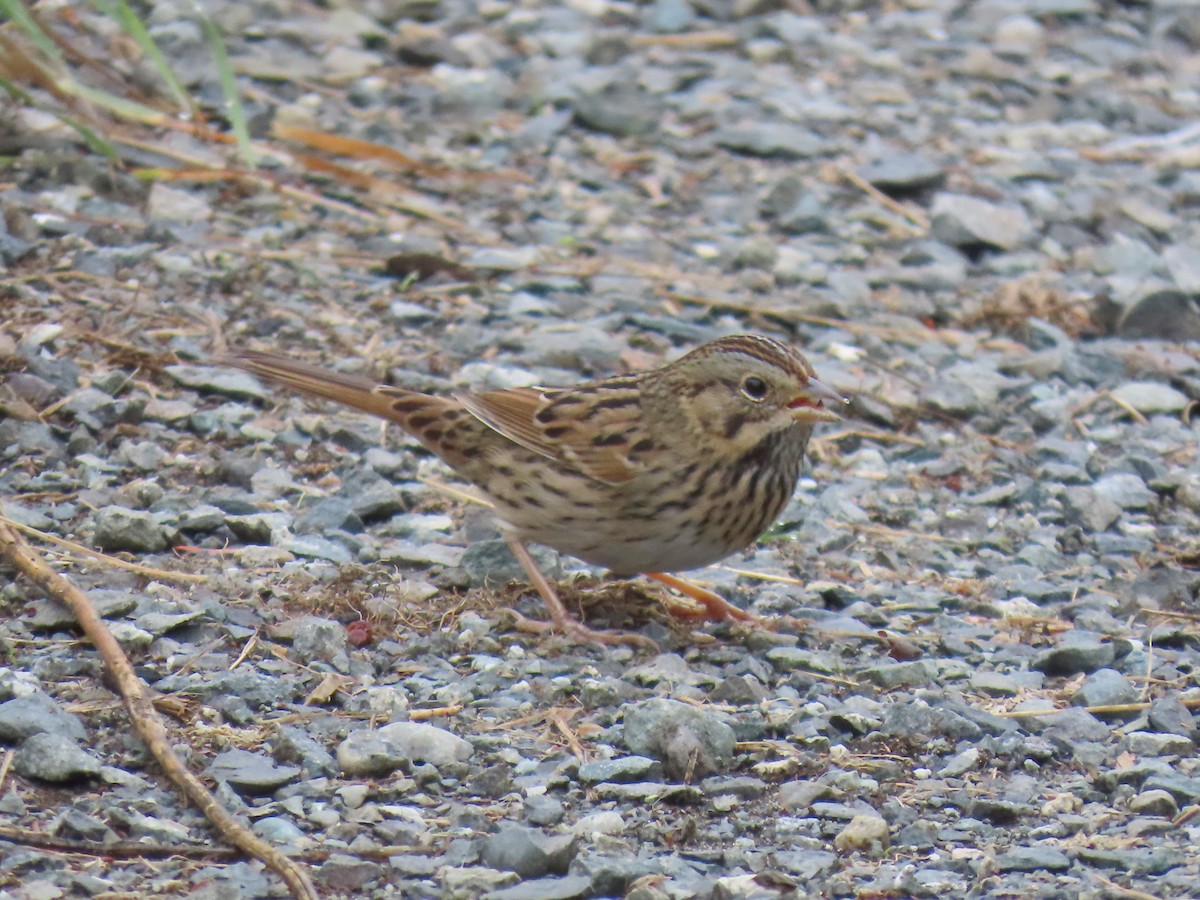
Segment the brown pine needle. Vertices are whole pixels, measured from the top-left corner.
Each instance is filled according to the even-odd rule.
[[[418,722],[436,718],[447,718],[461,713],[464,708],[463,704],[454,704],[446,706],[423,709],[410,709],[408,715],[409,721]]]
[[[15,750],[9,748],[6,752],[2,761],[0,761],[0,793],[4,792],[2,791],[15,754]]]
[[[742,569],[726,565],[719,565],[715,567],[741,576],[752,578],[758,580],[782,583],[795,585],[803,587],[807,582],[788,576],[778,575]]]
[[[449,484],[427,476],[418,476],[417,480],[421,483],[431,487],[457,499],[489,508],[493,508],[493,504],[488,500],[475,494],[469,490]]]
[[[1011,718],[1042,717],[1064,713],[1071,709],[1078,708],[1094,715],[1115,715],[1140,712],[1150,708],[1152,702],[1138,702],[1134,703],[1078,707],[1066,707],[1041,710],[1016,710],[994,713],[1000,717]],[[1189,709],[1200,708],[1200,698],[1181,699],[1182,704]]]
[[[20,523],[0,514],[0,525],[7,526],[21,533],[61,548],[70,552],[97,560],[114,567],[129,570],[145,577],[160,580],[169,580],[200,583],[208,581],[208,576],[202,574],[175,572],[134,564]]]
[[[928,232],[931,226],[929,220],[921,213],[898,202],[868,182],[856,173],[850,170],[840,168],[838,171],[842,178],[890,210],[908,221],[923,233]]]

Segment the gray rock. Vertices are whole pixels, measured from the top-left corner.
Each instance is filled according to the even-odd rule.
[[[972,196],[940,192],[934,199],[932,207],[933,233],[938,239],[954,247],[970,247],[982,245],[1010,251],[1028,241],[1033,235],[1034,229],[1024,210],[1019,207],[995,203]]]
[[[654,768],[655,760],[642,756],[628,756],[607,760],[599,760],[581,764],[578,771],[579,780],[586,785],[602,782],[625,783],[644,781]]]
[[[1164,790],[1170,793],[1180,805],[1191,804],[1200,802],[1200,777],[1193,777],[1171,772],[1165,772],[1149,776],[1142,784],[1142,791],[1157,790]]]
[[[34,693],[24,696],[20,696],[0,704],[0,740],[11,743],[21,743],[36,734],[47,733],[62,737],[70,741],[83,741],[86,737],[86,731],[78,718],[62,709],[53,699],[43,693]]]
[[[1144,381],[1127,382],[1112,390],[1111,394],[1114,399],[1146,415],[1162,413],[1177,413],[1183,411],[1190,402],[1188,396],[1162,382]]]
[[[997,54],[1018,59],[1024,59],[1042,53],[1045,43],[1045,29],[1037,20],[1029,16],[1019,14],[1007,16],[998,23],[992,36],[993,46]]]
[[[1031,846],[1033,847],[1017,847],[999,854],[996,859],[997,869],[1002,872],[1031,872],[1043,870],[1052,872],[1065,871],[1070,868],[1070,858],[1060,851],[1047,847]]]
[[[354,555],[344,544],[319,536],[310,534],[293,536],[277,535],[272,542],[281,549],[300,557],[327,561],[340,565],[348,564],[354,560]]]
[[[539,829],[520,826],[511,826],[504,828],[485,842],[482,852],[483,862],[492,868],[515,872],[524,879],[536,878],[549,874],[565,874],[577,850],[576,838],[572,835],[547,835]]]
[[[1117,849],[1089,848],[1085,846],[1079,849],[1079,859],[1088,865],[1098,868],[1115,869],[1125,874],[1159,876],[1176,867],[1187,864],[1188,860],[1185,854],[1167,849],[1155,848],[1135,848]]]
[[[1063,491],[1062,499],[1065,516],[1068,523],[1078,525],[1090,533],[1096,533],[1104,531],[1114,524],[1121,516],[1121,507],[1110,498],[1099,494],[1093,486],[1069,486]]]
[[[233,398],[265,401],[268,396],[263,386],[256,377],[239,370],[188,365],[174,365],[165,367],[164,371],[180,384],[186,387],[205,392],[222,394]]]
[[[938,773],[939,777],[946,778],[959,777],[975,768],[981,757],[981,751],[974,747],[969,747],[947,760]]]
[[[349,504],[351,510],[363,523],[387,519],[409,508],[409,503],[402,488],[392,483],[373,470],[363,470],[356,472],[345,479],[335,499]],[[355,531],[353,518],[348,518],[344,523],[335,527],[348,531]]]
[[[1172,818],[1178,813],[1178,804],[1170,792],[1159,789],[1150,789],[1142,792],[1130,799],[1129,804],[1130,811],[1138,815],[1157,816]]]
[[[723,797],[732,796],[748,800],[763,796],[767,790],[767,784],[760,779],[749,776],[715,776],[705,779],[701,784],[701,789],[707,794],[714,797]]]
[[[555,798],[543,794],[529,797],[525,800],[525,817],[527,821],[536,826],[544,826],[555,825],[562,821],[566,811],[563,803]]]
[[[953,740],[975,740],[982,736],[983,730],[969,719],[949,709],[931,706],[922,700],[915,700],[909,703],[889,706],[883,723],[880,728],[881,733],[913,739],[944,737]]]
[[[93,539],[98,548],[106,552],[127,551],[138,553],[150,553],[162,551],[169,545],[167,534],[157,518],[151,513],[128,509],[118,506],[106,506],[96,511],[93,516]]]
[[[696,21],[696,14],[690,3],[685,0],[656,0],[643,16],[643,22],[646,28],[653,32],[666,34],[683,32],[692,28]]]
[[[30,604],[33,613],[22,620],[28,628],[38,631],[53,631],[77,627],[74,614],[69,608],[54,600],[48,598],[34,601]],[[138,600],[134,595],[121,591],[98,589],[89,592],[89,598],[97,612],[102,618],[118,618],[126,615],[136,608]]]
[[[346,629],[342,624],[336,621],[314,616],[307,616],[295,624],[292,637],[293,653],[294,658],[301,661],[319,660],[325,662],[330,662],[346,652],[348,637]]]
[[[241,792],[253,795],[270,794],[279,788],[296,780],[302,774],[299,767],[278,765],[265,754],[233,748],[219,753],[208,766],[208,774],[217,780],[227,782]]]
[[[697,779],[721,771],[731,762],[736,738],[732,728],[710,712],[675,700],[656,698],[634,705],[626,710],[624,725],[624,743],[634,753],[660,759],[668,776],[681,778],[687,775]]]
[[[883,155],[867,165],[860,168],[858,174],[865,180],[884,191],[914,191],[937,186],[944,180],[945,174],[943,167],[918,154],[897,150]]]
[[[753,676],[734,675],[724,679],[708,693],[712,702],[734,705],[747,706],[757,704],[767,697],[767,690],[760,681]]]
[[[1195,244],[1187,245],[1176,244],[1166,247],[1162,252],[1163,260],[1174,282],[1182,291],[1195,295],[1200,294],[1200,246]]]
[[[24,777],[52,783],[61,783],[98,776],[101,771],[101,765],[67,736],[42,731],[27,738],[18,749],[13,760],[14,770]]]
[[[263,839],[276,844],[292,844],[304,837],[304,832],[290,820],[277,816],[270,816],[253,821],[251,827],[252,831]]]
[[[571,863],[570,875],[585,876],[591,881],[593,897],[626,897],[631,895],[627,893],[632,884],[642,878],[662,874],[665,868],[659,860],[608,852],[586,851],[578,854]]]
[[[1142,478],[1131,473],[1116,473],[1102,478],[1095,483],[1094,490],[1097,496],[1111,501],[1124,510],[1142,510],[1151,506],[1156,500],[1156,494],[1148,488]]]
[[[514,873],[478,866],[469,867],[448,867],[441,870],[440,876],[442,883],[442,900],[474,900],[516,883],[520,878]]]
[[[363,531],[364,524],[352,505],[341,497],[326,497],[307,508],[295,522],[295,530],[299,533],[323,534],[329,531],[338,530],[356,533]]]
[[[996,672],[976,672],[970,678],[970,686],[975,690],[992,697],[1010,697],[1017,696],[1021,690],[1020,685],[1010,676]]]
[[[1095,716],[1080,707],[1070,707],[1043,719],[1045,726],[1043,736],[1069,747],[1086,742],[1104,743],[1111,738],[1111,729]]]
[[[649,134],[658,128],[662,113],[659,103],[654,97],[630,84],[617,82],[598,91],[582,92],[575,99],[573,108],[575,120],[585,127],[619,137],[630,137]]]
[[[1071,697],[1071,703],[1076,706],[1091,707],[1135,703],[1138,698],[1138,691],[1125,675],[1111,668],[1101,668],[1088,676],[1080,687]]]
[[[834,847],[842,853],[864,852],[873,856],[882,855],[889,845],[890,835],[888,823],[881,816],[869,814],[856,815],[834,838]]]
[[[206,533],[214,531],[225,524],[225,512],[218,507],[204,504],[183,510],[176,523],[180,531]]]
[[[212,213],[212,208],[201,191],[174,187],[162,181],[152,183],[148,196],[146,210],[148,216],[153,220],[174,221],[191,223],[208,219]]]
[[[399,722],[383,726],[377,733],[389,741],[409,760],[428,763],[435,766],[465,761],[471,757],[474,751],[472,745],[460,737],[444,729],[421,723]]]
[[[1064,633],[1061,645],[1039,653],[1030,664],[1032,668],[1052,676],[1062,676],[1091,672],[1110,665],[1116,659],[1116,650],[1111,642],[1094,633],[1077,630]]]
[[[16,447],[22,455],[52,460],[66,458],[68,448],[56,438],[49,426],[40,422],[24,422],[11,419],[0,420],[0,448]]]
[[[67,809],[58,815],[47,830],[51,833],[61,837],[76,838],[99,843],[113,843],[119,841],[118,835],[103,821],[93,816],[88,815],[77,809]]]
[[[64,401],[63,408],[72,414],[76,420],[94,430],[109,427],[116,423],[118,417],[117,404],[113,397],[103,391],[93,387],[84,389],[74,393]]]
[[[375,862],[348,854],[334,853],[316,869],[316,880],[330,890],[343,893],[357,893],[382,877],[385,871],[384,867]]]
[[[185,625],[196,621],[204,617],[204,613],[198,610],[192,612],[174,613],[151,612],[138,616],[134,622],[136,628],[146,633],[156,636],[161,636]]]
[[[1200,340],[1200,305],[1194,296],[1173,289],[1150,292],[1128,307],[1117,324],[1117,334],[1125,338],[1159,338],[1168,340],[1187,341]]]
[[[862,671],[860,674],[886,690],[892,690],[909,687],[921,687],[932,681],[938,675],[936,663],[926,660],[916,660],[907,662],[891,663],[871,667]]]
[[[388,774],[401,766],[422,763],[438,766],[468,760],[474,751],[470,743],[449,732],[431,725],[420,723],[399,722],[390,724],[376,730],[363,730],[352,733],[339,744],[337,751],[338,765],[346,775],[381,775]]]
[[[783,122],[763,122],[753,121],[743,123],[720,130],[714,138],[718,144],[735,152],[755,157],[779,159],[806,159],[826,153],[826,142],[814,132],[801,126]]]
[[[483,900],[580,900],[593,896],[591,881],[588,877],[572,875],[560,878],[547,878],[524,881],[514,886],[499,889],[483,895]]]
[[[829,798],[833,795],[833,789],[827,784],[814,781],[797,780],[786,782],[780,786],[777,796],[777,801],[781,808],[790,813],[802,812],[809,809],[815,802]]]
[[[346,776],[386,776],[409,762],[408,758],[391,742],[374,731],[362,730],[350,733],[338,746],[336,753],[337,765]]]
[[[501,587],[513,581],[526,581],[527,577],[504,540],[475,541],[463,554],[461,564],[471,580],[472,586]],[[535,545],[529,548],[540,569],[552,580],[561,575],[561,564],[556,553],[546,548]]]
[[[434,875],[440,867],[439,860],[422,855],[412,854],[398,854],[389,857],[389,864],[392,872],[408,878],[417,877],[428,877]]]
[[[1149,725],[1156,731],[1190,737],[1197,736],[1197,726],[1195,716],[1174,691],[1153,701],[1148,714]]]
[[[828,675],[841,673],[841,666],[833,654],[820,651],[807,650],[795,647],[782,646],[769,649],[763,656],[780,672],[811,672]]]

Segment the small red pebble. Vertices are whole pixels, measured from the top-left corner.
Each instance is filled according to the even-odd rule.
[[[919,647],[909,641],[899,637],[886,635],[880,631],[880,636],[885,638],[888,642],[890,657],[899,661],[911,661],[920,658],[923,654]]]
[[[370,623],[366,620],[360,620],[350,623],[347,627],[347,634],[348,642],[357,649],[373,641],[374,637]]]

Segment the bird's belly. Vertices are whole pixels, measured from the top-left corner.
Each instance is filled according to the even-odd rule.
[[[732,547],[726,542],[716,541],[690,528],[681,528],[669,532],[652,522],[624,522],[619,530],[601,530],[579,523],[551,528],[526,528],[519,531],[522,539],[548,546],[560,552],[623,575],[649,572],[689,570],[709,565],[745,547],[746,541]]]
[[[782,510],[795,486],[799,460],[798,451],[783,465],[768,465],[763,476],[750,469],[731,470],[717,461],[681,486],[679,478],[667,477],[613,484],[580,479],[578,475],[541,463],[540,477],[516,484],[490,484],[488,488],[498,515],[510,532],[523,541],[538,543],[622,575],[650,572],[684,571],[710,565],[750,545]]]
[[[592,507],[581,506],[555,521],[533,516],[513,525],[522,539],[548,546],[560,552],[623,575],[651,572],[679,572],[710,565],[750,545],[770,523],[778,509],[742,508],[705,512],[703,505],[671,506],[647,509],[641,503],[620,504],[608,501]]]

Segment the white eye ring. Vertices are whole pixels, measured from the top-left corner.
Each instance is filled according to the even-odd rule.
[[[751,375],[742,380],[741,389],[744,395],[753,402],[761,402],[766,398],[768,391],[768,384],[760,377]]]

